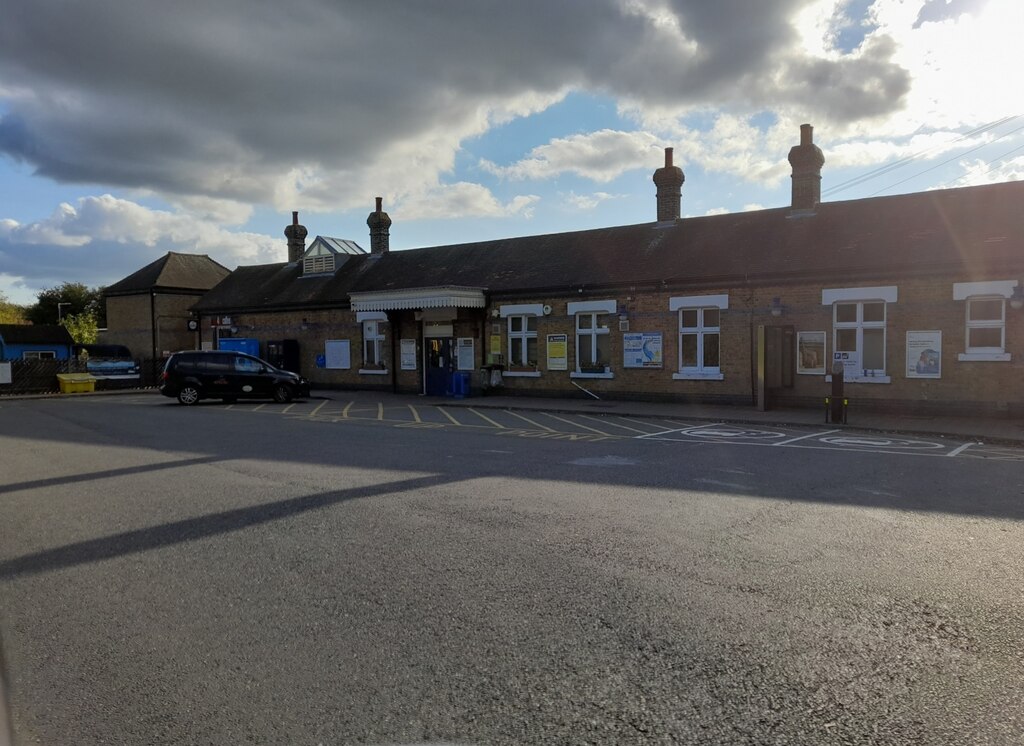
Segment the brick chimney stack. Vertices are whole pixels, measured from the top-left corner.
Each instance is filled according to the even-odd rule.
[[[367,219],[367,224],[370,230],[371,255],[383,255],[389,252],[389,230],[392,222],[388,214],[382,211],[382,197],[376,197],[376,210],[370,213]]]
[[[681,188],[685,180],[683,172],[680,168],[673,165],[673,148],[669,147],[665,149],[665,166],[654,171],[653,180],[657,188],[657,222],[673,221],[680,218],[681,200]]]
[[[825,160],[822,152],[813,142],[813,127],[809,124],[801,124],[800,144],[790,149],[788,159],[792,167],[792,209],[813,211],[821,199],[821,169]]]
[[[306,227],[298,223],[298,211],[292,211],[292,224],[285,227],[284,234],[287,238],[288,252],[288,263],[294,263],[300,261],[305,251],[305,240],[308,234]]]

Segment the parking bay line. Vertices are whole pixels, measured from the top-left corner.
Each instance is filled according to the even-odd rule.
[[[642,430],[615,422],[610,419],[601,419],[586,415],[581,414],[580,417],[593,421],[601,423],[605,423],[614,427],[617,427],[638,433],[645,434],[649,431]]]
[[[620,437],[580,423],[560,417],[554,414],[545,412],[546,415],[553,418],[575,427],[580,427],[598,434],[610,437]]]
[[[442,413],[446,417],[454,424],[461,427],[461,423],[453,417],[453,416],[440,406],[436,406],[436,409]]]
[[[420,423],[422,422],[421,418],[416,409],[411,403],[406,406],[408,406],[416,423]]]
[[[521,419],[543,430],[550,432],[555,432],[554,429],[541,424],[529,418],[515,412],[511,410],[506,409],[505,412]]]
[[[468,410],[472,412],[493,425],[494,427],[502,429],[506,429],[506,426],[504,426],[473,408],[469,406]]]

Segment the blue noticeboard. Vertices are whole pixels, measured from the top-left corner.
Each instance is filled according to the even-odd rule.
[[[259,340],[251,338],[221,338],[218,342],[218,349],[223,350],[227,350],[240,352],[251,355],[255,357],[259,357]]]

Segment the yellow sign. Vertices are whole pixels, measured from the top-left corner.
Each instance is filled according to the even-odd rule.
[[[547,370],[567,370],[567,334],[549,334],[547,337]]]
[[[501,334],[492,334],[490,337],[490,349],[489,351],[491,355],[501,355]]]

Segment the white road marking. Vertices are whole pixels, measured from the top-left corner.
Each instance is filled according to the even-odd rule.
[[[771,444],[773,446],[780,446],[795,442],[804,439],[826,435],[831,433],[838,432],[837,428],[829,431],[811,433],[806,435]]]
[[[962,445],[950,452],[945,455],[952,457],[956,456],[966,450],[973,445],[976,444],[972,442],[962,444]]]
[[[588,419],[588,420],[617,427],[641,434],[648,434],[649,431],[639,429],[625,425],[620,424],[610,419],[601,419],[586,415],[578,415],[582,418]]]

